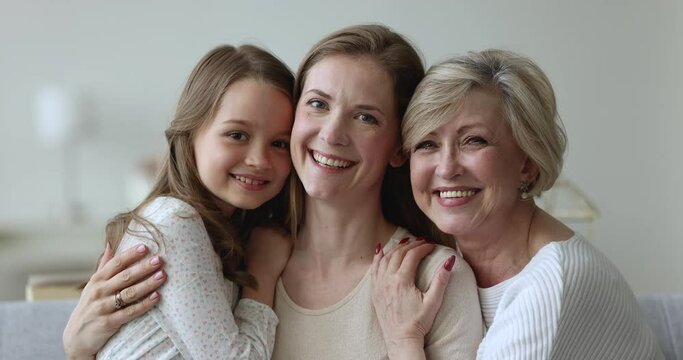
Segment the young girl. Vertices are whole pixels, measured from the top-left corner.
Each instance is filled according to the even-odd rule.
[[[132,247],[142,254],[149,247],[152,256],[147,264],[159,266],[159,256],[164,258],[166,274],[159,271],[149,281],[157,283],[168,275],[167,285],[147,298],[149,303],[159,303],[152,310],[122,327],[96,356],[103,359],[155,358],[260,359],[270,358],[278,319],[271,308],[275,284],[289,256],[290,246],[285,230],[286,199],[282,191],[290,172],[289,140],[293,118],[292,94],[293,76],[284,64],[270,54],[256,47],[246,45],[238,48],[222,46],[210,51],[194,68],[181,95],[175,116],[166,132],[169,151],[158,179],[149,196],[134,210],[117,216],[107,225],[107,246],[119,253]],[[134,290],[116,293],[100,306],[122,309],[137,297]],[[255,226],[261,226],[257,242],[244,247],[244,241]],[[83,295],[96,297],[107,290],[85,288]],[[122,281],[132,281],[125,271],[120,274]],[[246,272],[243,266],[245,251],[249,255]],[[237,302],[241,285],[243,298]],[[77,330],[66,327],[65,333]],[[76,326],[77,321],[70,321],[70,326]]]

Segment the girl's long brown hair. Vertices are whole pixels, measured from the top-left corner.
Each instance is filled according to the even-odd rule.
[[[174,118],[165,132],[168,144],[168,151],[153,189],[143,202],[131,211],[122,213],[110,220],[106,227],[106,240],[114,251],[126,233],[140,235],[129,228],[132,221],[137,222],[158,241],[160,233],[151,223],[139,215],[141,210],[159,196],[175,197],[191,205],[202,219],[215,251],[221,259],[224,277],[242,286],[256,286],[255,278],[243,270],[244,242],[253,227],[268,223],[288,228],[288,212],[286,191],[282,191],[274,198],[254,210],[236,210],[229,220],[219,209],[213,196],[200,180],[196,165],[193,144],[194,137],[202,125],[214,118],[223,97],[229,86],[242,79],[252,79],[267,83],[279,89],[291,99],[294,80],[292,73],[282,62],[269,53],[255,46],[244,45],[237,48],[227,45],[215,48],[204,56],[191,72],[178,102]]]

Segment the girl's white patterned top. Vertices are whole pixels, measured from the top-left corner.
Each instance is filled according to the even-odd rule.
[[[214,250],[202,221],[197,212],[188,204],[172,197],[159,197],[146,207],[141,215],[157,227],[163,237],[158,241],[153,240],[149,231],[135,221],[130,226],[134,235],[126,234],[116,252],[121,252],[143,242],[151,250],[147,259],[158,253],[163,259],[168,281],[159,291],[161,299],[158,305],[146,314],[126,324],[108,342],[98,355],[99,359],[269,359],[272,353],[278,319],[270,307],[249,299],[238,300],[239,287],[223,277],[221,262]]]

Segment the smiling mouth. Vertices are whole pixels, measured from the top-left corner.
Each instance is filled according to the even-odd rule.
[[[248,185],[253,185],[258,186],[266,184],[268,181],[256,179],[239,175],[232,175],[232,177],[238,181]]]
[[[316,163],[324,167],[334,169],[345,169],[350,167],[356,163],[350,161],[336,158],[333,158],[311,150],[312,157]]]
[[[440,197],[440,198],[447,199],[467,198],[473,196],[480,191],[478,190],[451,190],[449,191],[435,191],[434,193]]]

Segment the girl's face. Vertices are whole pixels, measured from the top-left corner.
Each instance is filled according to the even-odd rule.
[[[399,145],[399,127],[391,78],[381,66],[369,58],[338,55],[325,58],[309,69],[296,110],[296,118],[292,132],[292,157],[294,166],[308,195],[314,198],[329,198],[342,195],[346,198],[370,195],[375,191],[379,192],[387,164],[400,165],[402,161]]]
[[[232,84],[223,96],[216,116],[204,125],[194,137],[194,153],[200,179],[204,185],[219,201],[219,206],[231,214],[235,208],[246,209],[254,209],[276,196],[283,186],[291,169],[289,146],[293,110],[290,100],[283,92],[269,84],[251,79],[245,79]]]
[[[522,180],[530,178],[536,168],[515,142],[511,129],[504,120],[499,95],[489,90],[473,89],[451,120],[419,141],[411,151],[410,165],[412,190],[419,208],[443,231],[456,236],[466,235],[483,228],[483,224],[501,224],[521,204],[518,189]]]

